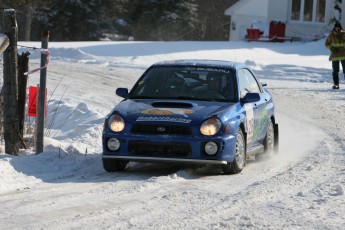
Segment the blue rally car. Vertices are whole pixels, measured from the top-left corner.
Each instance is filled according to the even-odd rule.
[[[224,174],[233,174],[241,172],[246,164],[246,160],[251,156],[262,157],[276,151],[278,146],[278,127],[274,111],[274,105],[271,94],[262,85],[247,65],[225,61],[205,60],[176,60],[155,63],[146,70],[130,91],[126,88],[117,88],[116,94],[124,99],[106,116],[102,138],[103,150],[102,158],[104,169],[109,172],[125,170],[128,162],[163,162],[209,164],[220,165]]]

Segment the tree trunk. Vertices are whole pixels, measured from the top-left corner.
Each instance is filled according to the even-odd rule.
[[[25,24],[25,38],[24,36],[25,41],[30,41],[31,37],[31,29],[33,8],[32,7],[32,3],[30,2],[28,3],[27,3],[25,11],[25,19],[26,17]]]

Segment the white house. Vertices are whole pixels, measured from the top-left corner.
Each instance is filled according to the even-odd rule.
[[[261,31],[270,33],[261,28],[269,29],[270,22],[282,22],[285,26],[285,36],[298,40],[310,40],[322,38],[323,36],[333,28],[334,19],[340,20],[345,30],[345,1],[321,0],[241,0],[224,11],[226,16],[230,16],[230,40],[241,40],[247,38],[247,29],[253,27],[260,28]],[[341,17],[341,11],[344,12],[344,17]]]

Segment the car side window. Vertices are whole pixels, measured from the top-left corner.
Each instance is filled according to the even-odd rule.
[[[261,90],[259,85],[252,73],[247,69],[243,69],[244,72],[246,76],[249,86],[250,92],[255,93],[261,93]]]
[[[247,69],[240,69],[238,72],[239,83],[240,97],[241,98],[243,98],[248,92],[255,93],[261,93],[261,90],[258,84],[258,83],[251,72]]]
[[[239,69],[241,70],[238,70],[238,76],[239,86],[240,98],[243,98],[249,91],[250,93],[249,89],[249,85],[245,72],[244,73],[243,69]]]

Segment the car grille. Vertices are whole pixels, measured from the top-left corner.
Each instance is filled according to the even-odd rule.
[[[159,156],[187,156],[191,155],[192,150],[190,144],[182,142],[174,142],[164,143],[160,142],[140,141],[129,141],[128,146],[128,152],[134,154],[141,154]]]
[[[192,130],[191,127],[184,126],[168,125],[144,125],[138,124],[133,126],[131,130],[132,133],[145,134],[167,134],[186,135],[190,135],[192,134]]]

